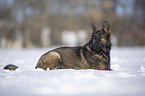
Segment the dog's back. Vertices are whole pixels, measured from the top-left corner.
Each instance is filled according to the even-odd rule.
[[[40,59],[36,67],[37,68],[42,68],[46,70],[47,68],[54,69],[56,68],[59,69],[63,68],[64,69],[71,69],[69,68],[76,69],[87,69],[89,68],[89,64],[88,64],[83,56],[83,52],[82,48],[83,48],[82,46],[78,46],[76,47],[61,47],[50,51],[44,54]],[[49,61],[48,59],[49,57]],[[48,67],[46,68],[44,67]],[[44,59],[45,58],[47,59]],[[50,62],[47,62],[48,61]],[[40,66],[41,65],[43,66]]]

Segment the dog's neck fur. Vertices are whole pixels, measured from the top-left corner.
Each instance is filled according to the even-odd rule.
[[[85,46],[84,44],[83,50],[87,50],[83,52],[86,52],[82,54],[86,55],[87,58],[85,58],[89,64],[95,64],[98,62],[96,62],[99,58],[99,60],[103,60],[103,61],[106,65],[106,69],[110,69],[110,50],[106,50],[104,49],[100,51],[98,51],[98,52],[94,50],[91,48],[89,43],[88,42]]]

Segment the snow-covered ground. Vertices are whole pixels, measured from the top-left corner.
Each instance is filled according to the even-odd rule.
[[[60,70],[46,71],[39,69],[34,69],[38,60],[42,54],[48,51],[50,49],[21,49],[17,50],[11,49],[0,49],[0,96],[50,96],[54,95],[61,96],[67,95],[66,96],[74,95],[81,96],[144,96],[145,92],[145,48],[112,48],[111,55],[111,67],[114,71],[106,71],[90,70],[92,69],[86,70],[78,70],[68,69]],[[13,71],[3,70],[3,67],[8,64],[14,64],[18,66],[20,68],[15,71]]]

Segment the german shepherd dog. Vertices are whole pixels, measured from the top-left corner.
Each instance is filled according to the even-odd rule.
[[[56,69],[89,69],[106,70],[111,70],[110,67],[110,59],[111,41],[110,42],[111,37],[110,35],[111,31],[109,25],[110,24],[106,21],[105,21],[101,30],[98,30],[91,22],[92,35],[90,41],[83,46],[69,47],[61,47],[50,51],[41,56],[38,62],[36,67],[34,68],[41,68],[45,70],[48,68],[51,70]]]

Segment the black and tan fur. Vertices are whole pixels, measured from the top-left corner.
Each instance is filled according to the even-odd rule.
[[[2,69],[15,70],[18,68],[17,66],[12,64],[9,64]]]
[[[105,21],[101,30],[98,30],[93,24],[93,23],[91,24],[92,34],[91,38],[89,42],[83,46],[69,47],[61,47],[50,51],[41,56],[41,57],[38,62],[36,68],[41,68],[45,70],[47,70],[48,67],[50,70],[55,69],[89,69],[106,70],[110,70],[110,52],[111,48],[110,35],[110,30],[109,23],[106,21]]]

